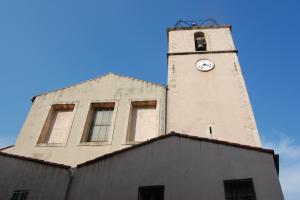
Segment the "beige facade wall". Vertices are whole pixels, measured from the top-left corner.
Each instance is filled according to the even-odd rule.
[[[235,49],[232,39],[230,29],[226,28],[179,30],[171,30],[169,33],[168,80],[168,95],[167,132],[174,131],[186,134],[244,144],[254,146],[261,146],[257,128],[242,73],[236,52],[231,51]],[[194,32],[199,31],[204,32],[207,44],[208,52],[196,52],[194,42]],[[196,62],[201,59],[207,59],[213,62],[216,66],[213,70],[206,72],[199,71],[196,67]]]
[[[168,69],[168,86],[167,109],[166,108],[166,90],[163,86],[131,78],[111,74],[63,89],[37,96],[26,121],[18,137],[15,147],[4,150],[6,152],[74,166],[77,164],[137,143],[131,140],[132,136],[127,136],[132,132],[130,120],[136,120],[132,114],[132,102],[139,101],[156,101],[156,111],[150,115],[155,117],[144,123],[138,121],[139,126],[134,129],[138,131],[137,140],[143,141],[142,133],[147,126],[158,130],[146,132],[144,140],[173,131],[186,134],[255,146],[261,145],[254,117],[244,81],[232,38],[230,28],[225,26],[216,28],[202,28],[194,27],[190,29],[171,29],[168,33],[169,42]],[[49,118],[49,113],[55,104],[63,104],[74,105],[73,115],[65,143],[57,144],[45,144],[41,142],[45,137],[40,137],[45,128],[45,123]],[[114,108],[108,141],[99,143],[88,143],[82,140],[82,136],[88,134],[87,120],[91,120],[91,104],[104,103],[114,103]],[[207,52],[195,52],[194,35],[198,31],[203,31],[207,44]],[[209,59],[215,64],[215,68],[208,72],[200,72],[195,66],[199,59]],[[50,136],[51,141],[57,141],[58,135],[55,140]]]
[[[195,27],[187,30],[183,29],[174,29],[169,31],[168,34],[168,39],[169,39],[168,43],[169,53],[190,52],[195,52],[194,35],[194,33],[200,31],[204,33],[207,44],[207,51],[214,51],[231,50],[235,50],[235,48],[230,29],[229,27],[219,28],[200,28]]]
[[[26,121],[21,131],[14,147],[4,150],[6,152],[40,159],[73,166],[77,164],[114,151],[130,146],[126,141],[126,136],[128,129],[129,119],[132,101],[157,101],[156,117],[157,124],[156,137],[165,133],[165,87],[147,82],[112,74],[108,75],[63,89],[41,95],[36,97]],[[51,107],[53,104],[75,104],[74,115],[66,143],[57,145],[45,144],[38,144],[39,138]],[[114,102],[115,106],[112,120],[112,124],[109,137],[109,141],[105,143],[81,143],[81,139],[83,134],[85,125],[90,108],[91,103],[96,103],[99,102]]]
[[[162,185],[165,187],[164,196],[164,200],[197,200],[201,199],[210,200],[216,200],[225,199],[223,180],[252,178],[256,194],[257,200],[284,200],[274,162],[273,154],[208,142],[173,136],[168,137],[122,153],[109,158],[91,163],[76,169],[75,177],[70,192],[70,199],[74,200],[85,199],[103,199],[107,200],[126,199],[138,199],[138,190],[139,186],[145,186]]]

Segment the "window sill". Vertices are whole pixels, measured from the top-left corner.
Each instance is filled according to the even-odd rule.
[[[109,142],[83,142],[77,145],[80,146],[107,146],[112,144]]]
[[[44,143],[40,144],[36,144],[36,147],[62,147],[66,146],[66,144],[62,144],[48,143]]]
[[[144,141],[127,141],[122,145],[134,145],[142,143]]]

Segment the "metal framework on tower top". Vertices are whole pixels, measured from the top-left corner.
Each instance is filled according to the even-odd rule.
[[[219,25],[216,20],[212,18],[207,18],[209,19],[199,20],[186,20],[180,19],[176,22],[175,27],[175,28],[184,27],[198,26],[207,25],[212,25],[217,26]]]

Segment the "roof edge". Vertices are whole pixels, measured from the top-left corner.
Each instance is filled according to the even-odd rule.
[[[3,150],[11,148],[15,146],[16,145],[11,145],[4,147],[0,148],[0,152]]]
[[[16,159],[24,160],[46,165],[51,166],[67,169],[69,169],[72,167],[70,166],[69,166],[62,164],[50,162],[38,159],[22,156],[13,154],[5,153],[0,151],[0,156],[8,157]]]
[[[223,24],[225,25],[207,25],[197,26],[181,27],[173,27],[167,28],[167,32],[181,30],[191,30],[206,29],[213,29],[228,28],[231,30],[232,29],[232,25],[228,24]]]
[[[64,87],[52,90],[48,92],[46,92],[36,95],[32,97],[31,98],[32,104],[35,101],[36,97],[44,95],[50,93],[65,89],[71,88],[71,87],[86,83],[97,79],[102,78],[109,75],[113,75],[118,76],[123,78],[127,78],[132,80],[139,81],[146,83],[152,84],[155,85],[162,87],[166,87],[165,85],[158,83],[156,83],[132,77],[111,72],[109,72],[99,76],[95,77],[84,81],[77,83]]]
[[[246,145],[224,141],[200,137],[177,133],[173,131],[172,132],[146,141],[126,148],[109,153],[88,161],[82,163],[77,165],[78,166],[75,167],[80,168],[89,164],[109,158],[114,156],[131,150],[154,142],[162,139],[174,136],[184,138],[191,139],[199,141],[207,142],[217,144],[225,145],[233,147],[241,148],[249,150],[252,150],[260,152],[269,153],[273,155],[274,157],[274,150],[270,149],[268,149]]]

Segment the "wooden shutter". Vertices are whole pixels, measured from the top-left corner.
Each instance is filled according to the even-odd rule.
[[[110,131],[111,123],[113,112],[113,108],[101,108],[103,109],[98,109],[94,111],[94,114],[90,129],[89,137],[88,141],[91,142],[103,142],[108,141]]]
[[[53,114],[53,117],[50,123],[50,130],[49,136],[48,143],[58,144],[62,144],[66,142],[68,135],[69,128],[70,128],[73,117],[73,110],[55,110]]]
[[[131,124],[130,128],[131,136],[130,140],[133,141],[144,141],[151,138],[156,137],[158,134],[158,123],[156,106],[134,106],[132,109]]]

